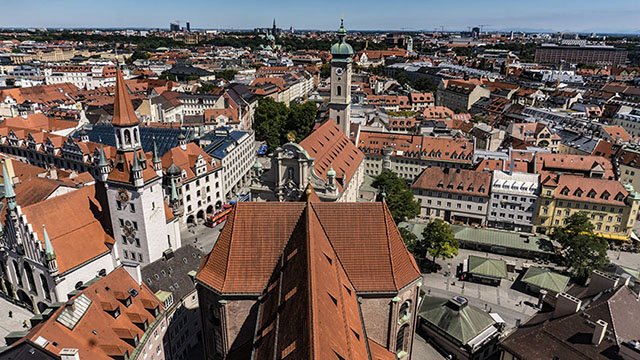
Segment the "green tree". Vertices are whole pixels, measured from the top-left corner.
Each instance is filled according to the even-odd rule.
[[[437,257],[442,259],[451,258],[458,254],[459,244],[458,240],[454,236],[450,226],[448,223],[441,219],[433,219],[424,229],[422,233],[423,238],[421,240],[418,247],[420,252],[425,258],[427,253],[433,257],[434,264]]]
[[[216,72],[215,73],[216,78],[219,78],[224,79],[228,81],[232,81],[237,73],[239,73],[235,70],[231,69],[227,69],[225,70],[224,70]]]
[[[259,140],[266,141],[267,145],[270,149],[274,149],[281,145],[281,140],[286,134],[285,125],[287,121],[289,110],[284,103],[274,101],[272,98],[263,98],[260,99],[254,115],[256,138]]]
[[[323,79],[329,78],[331,74],[331,67],[330,63],[323,63],[320,69],[320,77]]]
[[[373,183],[374,187],[384,190],[386,194],[386,203],[396,223],[399,223],[408,219],[412,219],[419,215],[420,211],[420,206],[414,198],[414,195],[404,179],[399,178],[393,171],[387,170],[383,170],[375,179]]]
[[[399,227],[399,231],[408,250],[416,256],[420,256],[421,254],[417,252],[419,251],[418,246],[419,244],[417,236],[411,231],[406,228],[402,227]]]
[[[149,53],[145,51],[134,51],[132,54],[126,61],[127,64],[133,64],[136,60],[141,59],[145,60],[150,58],[150,53]]]
[[[575,280],[584,284],[589,277],[592,271],[606,265],[609,261],[607,255],[608,244],[606,240],[598,236],[593,232],[594,228],[586,213],[582,212],[578,212],[568,217],[563,227],[555,228],[552,237],[555,240],[562,246],[563,255],[562,259],[563,263],[571,273]]]
[[[283,144],[289,141],[286,136],[291,133],[295,136],[295,140],[299,142],[303,139],[312,131],[317,114],[317,108],[315,104],[311,102],[306,102],[301,104],[293,103],[288,107],[283,103],[274,101],[272,98],[264,98],[259,101],[255,114],[256,139],[266,141],[269,148],[274,149]]]
[[[298,142],[305,138],[312,130],[315,124],[317,113],[317,106],[311,102],[306,102],[301,104],[293,103],[289,106],[289,111],[286,123],[286,128],[287,132],[294,132]]]

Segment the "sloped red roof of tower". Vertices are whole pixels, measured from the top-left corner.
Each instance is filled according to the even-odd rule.
[[[116,87],[114,103],[114,110],[112,122],[113,126],[131,126],[139,124],[139,121],[134,109],[130,96],[121,71],[119,68],[116,73]]]

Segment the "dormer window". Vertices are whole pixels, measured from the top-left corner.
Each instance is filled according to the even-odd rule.
[[[621,193],[619,193],[615,196],[615,200],[618,201],[623,201],[625,196]]]
[[[608,200],[610,196],[610,193],[606,191],[602,193],[601,198],[605,200]]]
[[[575,196],[580,197],[582,196],[583,192],[581,189],[577,189],[574,193]]]
[[[565,196],[569,194],[569,189],[566,187],[561,190],[561,194]]]
[[[595,198],[596,194],[596,193],[592,188],[592,191],[591,189],[587,195],[587,197],[591,198]]]

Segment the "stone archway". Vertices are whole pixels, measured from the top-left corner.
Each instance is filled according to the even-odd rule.
[[[40,313],[44,312],[48,307],[48,305],[42,302],[38,302],[37,305],[37,307]]]
[[[187,218],[187,224],[195,224],[195,217],[193,215],[189,215]]]
[[[209,205],[206,209],[206,214],[211,215],[209,214],[213,214],[214,210],[214,209],[212,205]]]
[[[16,295],[17,293],[18,300],[23,303],[29,308],[33,308],[33,302],[29,296],[24,290],[20,289],[18,289]]]
[[[197,219],[199,219],[204,220],[205,216],[205,214],[203,210],[199,210],[196,215]]]
[[[217,201],[215,205],[215,209],[217,210],[221,209],[223,205],[221,201]]]

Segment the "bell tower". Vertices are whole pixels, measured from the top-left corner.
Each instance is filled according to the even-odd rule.
[[[341,25],[338,31],[338,42],[331,46],[331,52],[332,56],[330,82],[331,83],[329,109],[329,118],[337,123],[339,128],[344,132],[347,137],[350,137],[351,91],[352,66],[353,48],[345,40],[347,33],[342,20]]]

